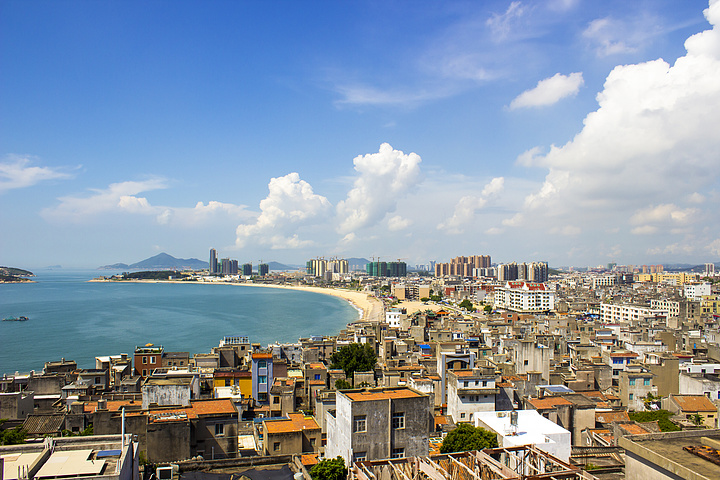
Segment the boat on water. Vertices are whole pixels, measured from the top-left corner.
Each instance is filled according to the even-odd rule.
[[[2,322],[3,321],[12,322],[22,322],[27,321],[29,320],[27,316],[21,316],[17,317],[11,317],[3,318]]]

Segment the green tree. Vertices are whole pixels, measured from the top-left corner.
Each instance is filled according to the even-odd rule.
[[[463,308],[468,311],[473,312],[475,311],[475,308],[472,303],[469,299],[464,299],[461,303],[460,301],[459,307]]]
[[[419,299],[423,302],[426,302],[430,300],[429,297],[423,297]]]
[[[491,313],[492,311],[492,307],[490,305],[486,305],[484,308],[484,312],[487,313]]]
[[[0,445],[10,445],[21,444],[25,443],[27,435],[27,431],[20,426],[0,432]]]
[[[498,446],[496,434],[480,427],[473,427],[471,424],[460,424],[445,437],[440,448],[440,453],[449,453],[476,450],[481,450],[487,448],[495,448]]]
[[[337,379],[335,383],[335,388],[338,390],[351,389],[352,385],[344,379]]]
[[[431,301],[436,302],[440,302],[442,301],[442,297],[439,295],[431,295],[430,298]]]
[[[347,469],[345,466],[343,457],[338,456],[334,459],[324,459],[312,467],[309,473],[314,480],[344,480],[347,476]]]
[[[353,343],[342,347],[336,352],[332,354],[331,359],[332,364],[330,368],[337,369],[342,369],[345,373],[347,378],[354,378],[354,371],[368,371],[374,369],[377,360],[375,352],[372,346],[368,344]]]
[[[704,420],[703,416],[698,413],[697,413],[693,415],[692,415],[690,419],[694,425],[699,426],[703,424]]]

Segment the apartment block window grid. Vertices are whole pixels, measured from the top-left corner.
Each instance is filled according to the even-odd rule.
[[[392,448],[391,458],[395,459],[398,458],[404,458],[405,456],[405,449],[403,448],[394,448],[393,450]]]

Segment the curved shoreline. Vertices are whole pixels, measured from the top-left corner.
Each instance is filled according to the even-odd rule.
[[[324,287],[298,286],[269,284],[243,283],[219,282],[197,282],[166,280],[124,280],[92,279],[87,282],[124,283],[159,283],[182,284],[215,285],[222,285],[267,288],[283,289],[318,293],[333,296],[348,301],[359,313],[359,321],[366,322],[379,322],[384,320],[384,309],[382,301],[376,298],[370,296],[362,292]]]

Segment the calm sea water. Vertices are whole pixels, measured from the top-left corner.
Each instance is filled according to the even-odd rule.
[[[338,298],[318,293],[245,286],[189,284],[87,283],[88,279],[110,273],[94,271],[36,271],[36,284],[0,284],[0,317],[27,315],[28,322],[0,322],[0,374],[42,370],[45,361],[56,361],[63,358],[76,360],[80,368],[94,368],[96,356],[124,353],[132,354],[135,346],[150,343],[163,346],[168,351],[209,352],[225,335],[246,335],[252,343],[296,342],[300,337],[337,334],[347,323],[358,320],[358,312],[347,302]]]

